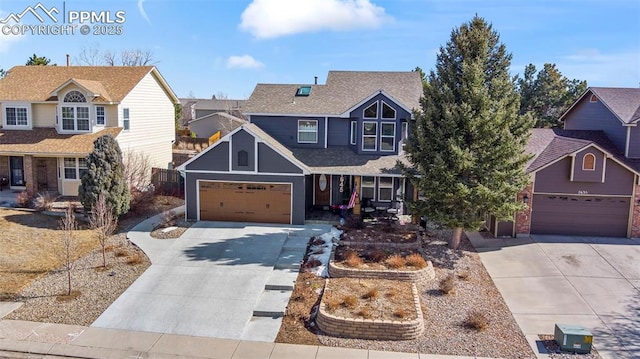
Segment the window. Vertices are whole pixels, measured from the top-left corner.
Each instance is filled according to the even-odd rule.
[[[298,120],[298,143],[317,143],[318,120]]]
[[[595,170],[595,164],[596,160],[595,155],[591,153],[584,154],[582,166],[582,170],[593,171]]]
[[[366,118],[373,118],[373,119],[377,118],[378,104],[379,103],[375,102],[368,107],[364,109],[363,113],[363,117]]]
[[[402,122],[401,129],[401,134],[402,146],[404,147],[406,141],[408,137],[408,122]]]
[[[129,108],[124,108],[123,111],[123,126],[124,130],[129,130],[130,128],[130,115]]]
[[[87,160],[86,158],[78,158],[78,169],[79,175],[78,179],[81,179],[86,172],[88,171]]]
[[[72,131],[89,131],[90,129],[89,107],[80,105],[66,105],[61,107],[62,127],[63,130]],[[86,98],[79,92],[74,90],[67,93],[64,98],[64,103],[86,103]]]
[[[238,161],[238,166],[242,166],[245,167],[249,165],[248,154],[248,152],[243,150],[242,150],[238,152],[238,156],[237,163]]]
[[[382,118],[385,119],[395,119],[396,117],[396,110],[387,104],[383,101],[382,102]]]
[[[106,120],[105,107],[103,106],[97,106],[95,107],[96,113],[96,125],[101,126],[107,125],[106,124]]]
[[[296,96],[309,96],[311,91],[311,86],[303,86],[299,88],[298,88],[296,92]]]
[[[74,158],[64,158],[64,178],[67,179],[77,179],[76,163],[76,159]]]
[[[28,112],[26,107],[6,107],[5,112],[6,126],[28,126]]]
[[[375,177],[371,176],[364,176],[362,177],[361,186],[361,197],[364,201],[364,199],[368,199],[375,200]]]
[[[362,151],[375,151],[377,148],[377,122],[363,122],[363,132]]]
[[[357,121],[351,121],[350,141],[351,146],[352,145],[355,145],[357,141]]]
[[[381,128],[380,151],[395,151],[395,123],[381,123]]]
[[[388,202],[392,201],[393,191],[393,177],[380,177],[379,180],[378,196],[378,200],[382,202]]]

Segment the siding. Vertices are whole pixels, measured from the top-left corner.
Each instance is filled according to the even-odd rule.
[[[258,143],[258,150],[259,161],[258,166],[258,172],[273,173],[283,173],[302,174],[302,170],[287,159],[282,157],[281,155],[263,143]]]
[[[633,183],[634,175],[629,171],[611,159],[608,159],[606,164],[605,183],[595,182],[570,182],[569,177],[571,166],[571,159],[568,157],[546,168],[543,169],[536,173],[535,178],[535,193],[542,193],[605,195],[631,195],[633,190]]]
[[[329,118],[328,127],[328,146],[348,146],[350,141],[350,124],[352,119],[338,118]]]
[[[591,92],[588,92],[564,119],[564,128],[568,130],[602,130],[610,139],[620,152],[624,153],[626,144],[626,129],[618,119],[606,108],[602,102],[590,103]]]
[[[189,163],[186,167],[187,170],[225,171],[229,171],[229,142],[219,142],[213,147],[209,147],[206,151],[201,153],[193,162]]]
[[[640,158],[640,127],[635,126],[637,127],[631,127],[630,132],[629,148],[629,152],[627,157],[632,158]]]
[[[324,148],[325,124],[325,117],[297,117],[275,116],[251,116],[251,122],[255,124],[285,146],[301,148]],[[297,138],[298,120],[318,120],[318,132],[317,143],[298,143]]]
[[[33,122],[33,127],[48,127],[50,128],[55,127],[56,113],[56,109],[58,102],[50,104],[32,104],[31,109],[31,118]]]
[[[174,105],[152,73],[148,73],[140,82],[123,100],[118,107],[118,115],[121,119],[124,108],[130,108],[130,130],[122,132],[117,138],[121,148],[125,150],[136,150],[149,154],[153,167],[166,168],[172,160],[172,142],[175,138],[174,119]],[[119,126],[124,125],[120,119]]]
[[[232,171],[255,171],[256,166],[255,164],[256,160],[255,156],[256,152],[256,145],[254,137],[250,134],[243,130],[237,132],[233,135],[231,139],[232,151]],[[238,166],[239,151],[243,151],[247,152],[248,158],[248,166]]]
[[[595,149],[591,147],[578,152],[575,156],[573,179],[574,182],[602,182],[602,173],[604,169],[605,155],[604,153]],[[591,171],[582,169],[583,161],[585,155],[590,153],[595,156],[595,170]],[[609,161],[606,162],[609,164]]]

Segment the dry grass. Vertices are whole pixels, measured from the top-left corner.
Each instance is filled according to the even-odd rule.
[[[345,264],[350,267],[355,268],[357,268],[364,264],[364,262],[362,258],[356,253],[358,252],[350,252],[346,254]]]
[[[139,252],[135,251],[129,255],[125,262],[130,265],[136,265],[144,263],[145,259],[144,255]]]
[[[469,271],[465,270],[461,271],[457,274],[458,278],[463,280],[466,281],[470,279],[470,275]]]
[[[409,313],[408,313],[406,309],[402,308],[398,308],[393,312],[393,316],[400,319],[403,319],[408,316]]]
[[[315,332],[315,327],[312,323],[311,318],[314,305],[319,304],[320,294],[325,282],[324,278],[318,277],[310,273],[300,273],[294,287],[292,298],[287,307],[287,311],[275,341],[280,342],[311,345],[320,345]],[[341,302],[337,299],[334,304],[336,308],[341,306]]]
[[[480,331],[487,329],[489,325],[489,322],[486,316],[482,313],[476,310],[469,312],[465,321],[465,325],[466,327]]]
[[[0,300],[5,299],[9,300],[13,298],[26,286],[44,274],[61,267],[62,263],[55,253],[60,251],[62,245],[61,240],[61,233],[59,229],[59,218],[32,212],[4,209],[0,209],[0,227],[2,231],[0,238],[0,279]],[[84,226],[75,232],[77,247],[74,259],[79,258],[100,247],[92,232]]]
[[[451,294],[455,292],[456,284],[456,279],[455,275],[451,273],[452,274],[450,274],[440,281],[439,286],[441,292],[445,294]]]
[[[374,287],[367,291],[362,297],[364,299],[369,299],[369,300],[377,298],[379,295],[379,291],[377,287]]]
[[[117,257],[126,257],[130,255],[130,251],[126,248],[122,247],[116,247],[114,251],[114,255]]]
[[[427,267],[427,263],[423,257],[418,253],[414,253],[405,257],[406,263],[406,265],[420,269]]]
[[[372,314],[371,308],[367,307],[361,307],[355,314],[365,319],[371,319],[373,316],[373,312]]]
[[[387,254],[384,250],[375,250],[369,255],[369,259],[373,262],[384,262],[386,259],[388,255]]]
[[[358,299],[355,295],[351,294],[347,295],[345,295],[342,300],[342,303],[345,307],[353,309],[354,307],[355,309],[358,304]]]
[[[403,268],[406,264],[405,258],[399,255],[395,254],[388,257],[385,261],[385,262],[390,268],[394,269],[398,269]]]

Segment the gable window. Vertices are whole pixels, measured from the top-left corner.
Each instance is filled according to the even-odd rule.
[[[86,103],[86,99],[84,95],[77,91],[73,90],[66,94],[63,100],[65,104],[61,107],[62,129],[69,131],[89,131],[90,129],[89,107],[85,105],[69,105],[73,103]]]
[[[377,122],[368,122],[364,121],[363,124],[362,147],[362,151],[373,151],[377,150]]]
[[[5,126],[28,126],[28,111],[26,107],[11,106],[13,107],[5,107]]]
[[[245,167],[249,165],[248,152],[244,150],[242,150],[238,152],[238,158],[237,160],[239,168],[240,166]]]
[[[95,107],[96,117],[96,125],[101,126],[105,126],[106,124],[106,118],[105,107],[103,106],[97,106]]]
[[[129,108],[124,108],[123,111],[123,126],[124,130],[129,130],[130,128],[130,113]]]
[[[591,153],[588,153],[583,156],[582,170],[589,171],[593,171],[595,170],[595,166],[596,160],[595,155]]]
[[[382,118],[385,119],[395,119],[396,117],[396,110],[387,104],[383,101],[382,102]]]
[[[298,143],[317,143],[318,121],[316,120],[298,120]]]
[[[375,102],[368,107],[364,109],[363,113],[363,117],[366,118],[374,119],[377,118],[378,107],[378,103],[376,102]]]
[[[381,128],[380,151],[395,151],[395,123],[381,123]]]
[[[357,121],[351,121],[350,141],[351,146],[352,145],[355,145],[357,141]]]
[[[364,176],[362,177],[361,186],[361,197],[364,201],[364,199],[368,199],[375,200],[375,177],[371,176]]]
[[[389,202],[392,200],[393,190],[393,177],[379,177],[378,200],[382,202]]]

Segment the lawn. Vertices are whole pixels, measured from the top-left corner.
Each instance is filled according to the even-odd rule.
[[[63,262],[57,254],[61,253],[62,243],[61,237],[62,233],[59,229],[60,218],[46,215],[35,212],[7,209],[0,209],[0,300],[10,300],[16,297],[20,291],[32,282],[42,276],[61,267]],[[100,247],[91,230],[82,225],[75,233],[76,245],[75,258],[79,258]]]

